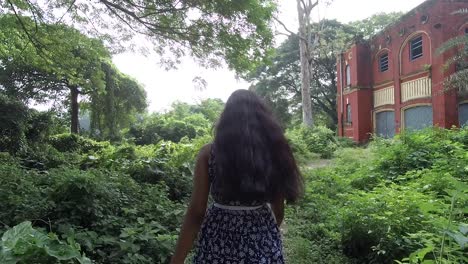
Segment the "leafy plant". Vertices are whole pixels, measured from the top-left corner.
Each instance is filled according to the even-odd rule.
[[[403,134],[392,140],[376,139],[366,148],[345,148],[335,152],[336,157],[330,167],[303,171],[306,182],[306,193],[304,199],[292,210],[287,210],[286,252],[298,258],[297,263],[323,263],[325,258],[332,263],[391,263],[395,261],[403,263],[466,263],[466,210],[468,203],[466,179],[468,178],[467,134],[468,128],[451,130],[434,128],[421,131]],[[325,252],[319,259],[313,251]],[[334,260],[330,256],[336,256],[340,261]]]
[[[288,130],[286,134],[292,147],[294,151],[301,155],[307,155],[307,153],[314,153],[319,154],[321,158],[331,158],[333,154],[337,147],[336,142],[334,136],[334,132],[329,129],[325,127],[318,126],[311,129],[303,126]]]
[[[19,224],[8,230],[4,233],[0,242],[0,262],[5,264],[28,263],[48,264],[51,263],[69,263],[92,264],[91,260],[81,253],[80,245],[70,238],[66,242],[60,241],[54,233],[47,234],[33,228],[31,222],[27,221]]]

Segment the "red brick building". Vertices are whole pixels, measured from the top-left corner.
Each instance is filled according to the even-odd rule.
[[[455,89],[444,89],[444,80],[457,70],[455,66],[444,69],[444,62],[455,54],[456,49],[439,55],[436,50],[446,41],[456,36],[468,33],[468,15],[454,15],[453,12],[468,9],[468,0],[427,0],[392,24],[369,40],[356,41],[346,52],[339,54],[337,61],[338,84],[337,89],[338,132],[339,136],[351,138],[359,142],[367,141],[372,133],[389,138],[404,129],[417,129],[431,125],[449,128],[468,123],[468,97],[460,95]]]

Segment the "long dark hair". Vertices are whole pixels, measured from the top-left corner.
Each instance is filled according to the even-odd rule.
[[[237,90],[229,98],[215,130],[214,150],[215,154],[215,169],[216,177],[213,183],[222,196],[223,200],[247,202],[254,201],[271,201],[280,196],[291,202],[296,201],[302,193],[303,186],[302,179],[291,149],[287,142],[282,129],[270,110],[256,94],[247,90]]]

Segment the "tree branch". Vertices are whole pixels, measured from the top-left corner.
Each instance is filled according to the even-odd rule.
[[[150,36],[150,34],[143,32],[140,31],[136,29],[125,19],[118,14],[112,7],[107,5],[106,2],[108,1],[103,1],[104,4],[112,14],[113,14],[119,19],[123,22],[133,31],[139,34],[146,35],[146,36]]]
[[[46,56],[41,47],[39,46],[44,46],[40,41],[36,39],[32,36],[21,18],[21,17],[17,12],[15,7],[11,1],[12,0],[7,0],[7,1],[12,9],[16,18],[20,24],[20,25],[27,37],[29,41],[38,52],[38,54],[42,59],[47,60]]]
[[[36,14],[37,10],[35,11],[34,12],[35,7],[34,9],[32,5],[29,1],[26,1],[30,9],[34,19],[35,25],[35,33],[33,34],[37,34],[38,30],[38,24]]]
[[[69,13],[73,6],[75,5],[76,1],[77,0],[73,0],[72,2],[66,11],[60,18],[57,22],[58,23],[60,23],[66,14]]]
[[[281,25],[284,29],[286,31],[290,34],[293,35],[297,35],[297,33],[295,33],[287,28],[287,26],[280,20],[276,17],[274,15],[273,19]]]

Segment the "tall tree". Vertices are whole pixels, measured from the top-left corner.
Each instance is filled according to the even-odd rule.
[[[149,1],[145,0],[128,1],[114,0],[81,1],[71,0],[49,1],[15,0],[8,0],[0,2],[0,10],[18,15],[28,14],[38,23],[46,22],[51,24],[66,23],[78,28],[82,31],[104,39],[106,44],[115,51],[119,51],[125,48],[130,48],[135,44],[141,48],[143,41],[132,41],[133,37],[137,35],[145,38],[152,43],[155,51],[162,55],[172,56],[161,56],[166,65],[170,66],[179,61],[180,56],[189,54],[198,59],[203,65],[210,66],[219,65],[220,59],[224,58],[230,67],[240,72],[250,69],[254,65],[262,60],[262,56],[268,51],[271,46],[272,35],[269,25],[276,6],[274,0],[247,0],[225,1],[202,0],[192,1],[178,0],[174,1],[160,0]],[[42,48],[41,42],[35,37],[35,29],[24,28],[28,37],[38,48]],[[18,20],[23,20],[19,15]]]
[[[119,72],[117,68],[109,61],[104,61],[101,66],[105,74],[105,90],[96,90],[91,93],[88,99],[88,107],[91,113],[90,128],[92,134],[98,135],[102,138],[113,140],[118,139],[120,135],[120,130],[125,127],[129,127],[131,122],[135,119],[136,113],[141,113],[147,108],[146,93],[142,85],[132,78]]]
[[[0,30],[3,41],[3,48],[0,48],[0,59],[3,66],[0,70],[2,84],[7,93],[17,94],[25,100],[39,98],[48,100],[57,95],[69,96],[68,102],[71,116],[71,132],[78,133],[78,117],[79,111],[78,96],[88,94],[93,90],[104,88],[104,73],[101,69],[101,59],[110,56],[106,49],[99,40],[86,37],[77,30],[64,25],[35,24],[32,20],[25,17],[20,21],[15,17],[8,15],[2,15],[0,19],[2,26]],[[38,49],[26,35],[28,34],[24,27],[31,31],[37,26],[34,37],[42,47]]]
[[[299,39],[296,35],[292,35],[276,49],[276,53],[271,59],[271,64],[266,64],[256,69],[247,79],[252,82],[250,89],[254,90],[269,102],[275,113],[283,124],[287,124],[291,119],[293,114],[301,110],[300,106],[302,99],[300,73],[301,75],[299,52]],[[312,64],[316,66],[311,70],[310,81],[311,93],[309,100],[311,103],[316,119],[320,119],[328,126],[332,128],[337,121],[336,106],[336,54],[343,49],[351,40],[355,34],[355,28],[342,24],[335,20],[323,20],[320,24],[316,23],[311,25],[313,31],[320,31],[321,37],[316,46],[316,51],[310,59]]]
[[[146,106],[144,89],[131,78],[122,74],[111,65],[109,53],[100,40],[89,38],[74,29],[64,25],[35,24],[33,20],[22,16],[21,21],[10,15],[1,15],[0,20],[0,37],[3,41],[0,45],[0,90],[8,95],[26,102],[32,100],[49,103],[53,101],[58,101],[70,110],[71,122],[70,131],[78,134],[79,96],[90,97],[96,104],[106,102],[109,107],[100,114],[100,108],[92,108],[95,116],[105,117],[108,122],[106,128],[111,127],[110,123],[121,124],[116,119],[124,119],[134,110],[142,111]],[[38,49],[26,35],[28,31],[23,29],[33,30],[37,26],[34,37],[43,47]],[[116,127],[111,128],[110,134],[115,134]]]
[[[304,125],[311,127],[313,126],[312,106],[310,100],[310,70],[313,66],[309,62],[309,58],[313,52],[315,41],[319,39],[316,33],[312,39],[312,33],[310,25],[311,15],[312,11],[318,4],[318,0],[314,2],[311,0],[297,0],[297,5],[299,28],[299,45],[301,68],[301,85],[302,103],[303,121]],[[314,44],[310,41],[314,38]]]

